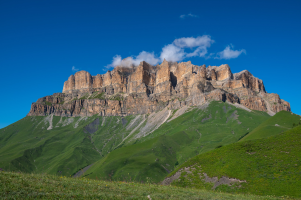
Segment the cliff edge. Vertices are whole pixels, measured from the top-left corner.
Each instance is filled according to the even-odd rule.
[[[278,94],[267,93],[264,86],[263,81],[255,77],[247,70],[233,74],[227,64],[219,66],[201,66],[193,65],[190,61],[186,62],[176,63],[168,62],[165,60],[159,65],[153,66],[143,61],[139,66],[123,67],[117,67],[105,74],[93,76],[88,72],[84,71],[80,71],[70,76],[64,84],[62,93],[58,93],[38,99],[38,101],[32,104],[28,116],[43,116],[53,114],[57,116],[91,116],[97,114],[104,116],[123,116],[137,114],[146,114],[158,111],[166,107],[173,109],[178,109],[184,106],[198,106],[212,100],[221,101],[239,104],[253,110],[265,111],[272,115],[282,110],[290,111],[290,104],[280,98]]]

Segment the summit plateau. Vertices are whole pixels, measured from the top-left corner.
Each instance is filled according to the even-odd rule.
[[[91,76],[89,72],[84,71],[80,71],[70,76],[64,84],[62,93],[58,93],[38,99],[38,101],[32,104],[28,116],[42,116],[54,114],[56,116],[91,116],[98,114],[101,116],[123,116],[139,114],[147,114],[159,111],[166,107],[172,109],[178,109],[184,106],[198,106],[212,100],[228,102],[239,106],[254,110],[264,111],[272,115],[282,110],[290,111],[290,104],[280,98],[278,94],[267,93],[264,86],[263,81],[253,76],[249,71],[245,70],[238,73],[232,73],[230,67],[226,64],[218,66],[192,65],[190,61],[178,63],[164,61],[159,65],[153,66],[144,61],[138,66],[123,67],[117,66],[113,70],[101,75]]]

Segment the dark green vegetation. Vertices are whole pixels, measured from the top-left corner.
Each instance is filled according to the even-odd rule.
[[[14,171],[42,173],[65,175],[71,175],[75,173],[79,170],[97,161],[114,149],[131,130],[125,130],[126,125],[130,122],[131,116],[121,119],[121,117],[100,117],[96,116],[90,117],[78,117],[72,118],[51,116],[41,117],[36,116],[34,117],[26,117],[15,123],[7,127],[0,130],[0,168],[10,171]],[[47,130],[50,126],[52,129]]]
[[[236,143],[216,149],[210,152],[196,156],[177,168],[178,169],[189,166],[195,166],[197,170],[190,174],[182,174],[179,180],[173,182],[172,185],[176,186],[208,189],[212,188],[213,183],[205,183],[200,178],[199,174],[207,173],[209,177],[220,177],[225,176],[247,181],[244,183],[240,183],[241,187],[237,185],[230,186],[226,185],[221,185],[216,188],[217,191],[241,193],[247,193],[261,195],[271,195],[282,196],[286,195],[292,197],[301,197],[301,125],[290,130],[275,136],[264,139],[254,140],[250,140]],[[174,174],[178,170],[175,170],[170,176]]]
[[[231,200],[236,199],[240,200],[243,199],[247,200],[251,199],[266,200],[282,199],[280,198],[266,196],[264,197],[252,195],[231,194],[202,190],[187,188],[182,188],[170,186],[166,186],[147,184],[116,182],[109,182],[96,180],[67,178],[58,176],[48,175],[24,174],[20,173],[2,172],[0,170],[0,198],[3,199],[78,199],[148,199],[148,195],[153,199],[227,199]]]
[[[144,182],[148,180],[155,183],[162,181],[167,174],[173,171],[176,163],[181,164],[198,154],[207,152],[218,147],[236,142],[247,133],[257,127],[260,123],[269,118],[267,114],[263,112],[250,112],[243,110],[222,102],[212,102],[207,108],[203,109],[195,108],[173,120],[162,125],[157,130],[145,137],[133,140],[126,140],[123,147],[117,149],[109,154],[103,159],[98,161],[86,172],[86,176],[90,178],[100,178],[108,180],[132,180]]]
[[[69,124],[60,122],[60,117],[49,117],[26,117],[15,123],[5,128],[0,130],[0,168],[10,171],[35,172],[39,173],[60,174],[71,175],[83,167],[92,163],[100,159],[101,157],[89,139],[89,135],[83,132],[83,127],[88,123],[84,120],[80,121],[77,129],[74,128],[75,124],[74,121],[80,118],[73,119],[75,120],[65,119],[71,123]],[[61,124],[61,127],[54,128],[51,130],[47,130],[48,125],[51,120],[54,127],[57,124]]]
[[[282,132],[286,131],[294,127],[295,126],[300,124],[300,116],[294,114],[286,111],[281,111],[277,113],[272,117],[265,121],[247,135],[241,141],[264,138],[272,136],[277,135]]]

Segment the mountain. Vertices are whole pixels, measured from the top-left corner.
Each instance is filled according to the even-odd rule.
[[[148,168],[147,173],[135,175],[137,179],[145,181],[147,176],[155,182],[161,181],[174,168],[176,161],[180,164],[197,154],[206,152],[219,146],[236,142],[246,134],[254,129],[264,121],[270,117],[267,113],[260,111],[248,111],[228,103],[215,101],[198,107],[184,107],[178,110],[170,110],[166,108],[161,111],[149,115],[109,116],[64,117],[51,115],[47,116],[28,116],[5,128],[0,130],[0,168],[8,170],[66,175],[72,175],[81,169],[94,163],[93,168],[97,168],[91,177],[99,176],[98,172],[101,168],[97,169],[98,163],[107,163],[101,167],[110,169],[114,165],[121,170],[130,167],[132,171],[139,172],[130,162],[125,162],[120,166],[108,160],[132,160],[134,156],[140,161],[138,154],[154,157],[146,162],[139,164],[139,168],[147,168],[149,163],[157,167]],[[111,177],[117,179],[130,172],[124,171]],[[112,170],[103,174],[103,178],[108,178]],[[120,153],[129,152],[122,159]],[[152,172],[155,168],[159,170],[159,174]],[[165,154],[167,146],[170,153]],[[146,174],[152,171],[151,176]],[[138,148],[142,145],[142,149]]]
[[[123,67],[117,67],[113,70],[101,75],[91,76],[87,71],[81,71],[70,76],[68,80],[64,83],[63,92],[40,98],[37,102],[32,104],[28,116],[44,116],[52,114],[56,116],[91,116],[98,114],[101,116],[124,116],[142,114],[150,114],[161,110],[166,107],[173,109],[178,109],[184,106],[198,106],[203,104],[212,100],[228,102],[240,105],[253,110],[265,111],[272,115],[282,110],[290,111],[290,104],[283,100],[281,100],[277,94],[270,94],[266,92],[263,81],[253,76],[249,71],[245,70],[239,73],[232,74],[229,65],[213,66],[206,67],[205,65],[199,66],[191,64],[191,62],[171,63],[164,60],[160,65],[152,66],[145,62],[141,62],[139,66]]]
[[[76,177],[83,176],[94,179],[119,180],[160,183],[170,173],[180,165],[198,155],[206,155],[235,144],[242,143],[246,140],[258,139],[280,134],[284,131],[289,130],[299,123],[299,116],[291,113],[289,103],[280,99],[279,95],[267,93],[262,80],[258,79],[246,70],[233,74],[228,65],[214,66],[195,66],[191,62],[173,63],[164,61],[160,65],[152,66],[145,62],[141,62],[139,66],[117,67],[103,75],[91,76],[88,72],[82,71],[75,73],[64,83],[63,92],[41,98],[31,105],[30,111],[26,117],[0,130],[0,168],[6,171],[17,171],[29,173],[43,173]]]
[[[301,167],[301,147],[300,143],[301,135],[301,127],[300,125],[292,129],[274,136],[263,139],[251,140],[235,143],[219,148],[207,153],[198,155],[186,162],[169,175],[163,182],[163,184],[171,184],[176,186],[185,187],[213,189],[220,191],[234,193],[245,193],[261,195],[273,195],[280,196],[301,197],[301,181],[300,177]],[[272,120],[272,116],[268,121]]]

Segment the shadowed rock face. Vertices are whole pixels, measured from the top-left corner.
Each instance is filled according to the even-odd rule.
[[[28,115],[37,115],[42,116],[52,114],[59,116],[91,116],[97,114],[104,116],[122,116],[136,114],[147,114],[161,110],[166,107],[173,109],[177,109],[186,106],[194,106],[201,105],[211,100],[226,101],[233,103],[238,103],[250,109],[264,111],[272,114],[283,110],[290,111],[290,103],[280,99],[279,95],[267,93],[264,86],[263,81],[255,77],[247,70],[238,73],[232,74],[229,65],[213,66],[206,67],[205,65],[200,66],[194,65],[189,61],[180,63],[170,63],[165,60],[159,65],[153,66],[143,61],[136,67],[116,67],[113,70],[101,75],[91,76],[87,71],[81,71],[71,75],[64,84],[63,93],[56,93],[52,95],[41,98],[35,103],[32,104],[31,109]]]

